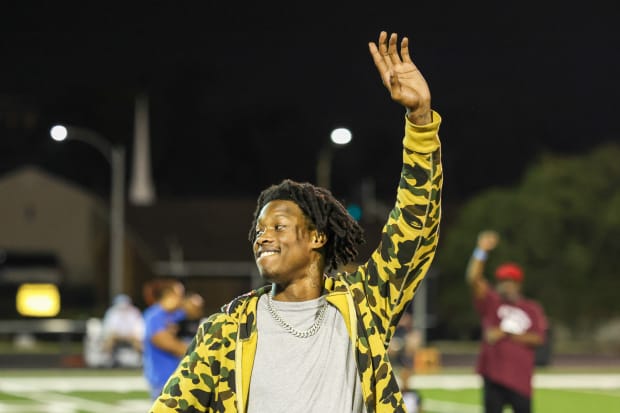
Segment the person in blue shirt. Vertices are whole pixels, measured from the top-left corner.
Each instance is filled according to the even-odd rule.
[[[162,286],[155,293],[156,302],[144,311],[145,330],[143,359],[144,375],[149,385],[152,400],[158,396],[169,377],[175,370],[180,360],[187,350],[189,343],[178,336],[179,323],[186,318],[194,318],[200,313],[202,305],[202,298],[194,294],[186,300],[185,295],[185,289],[182,283],[177,280]]]

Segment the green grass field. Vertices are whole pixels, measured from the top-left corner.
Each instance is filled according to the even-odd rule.
[[[150,403],[146,387],[139,371],[70,369],[72,370],[0,370],[0,412],[27,413],[61,412],[66,413],[123,413],[148,412]],[[537,388],[534,397],[535,413],[620,413],[620,386],[613,385],[609,386],[604,375],[599,389],[592,385],[592,375],[584,376],[584,389],[575,388],[573,373],[570,388]],[[425,387],[420,390],[423,402],[424,413],[482,413],[480,406],[480,390],[474,386],[467,388],[452,388],[448,380],[446,388],[437,388]],[[616,383],[620,376],[616,375],[610,378]],[[457,374],[452,378],[459,379]]]
[[[620,413],[620,389],[610,390],[550,389],[537,389],[534,395],[534,411],[538,413]],[[466,413],[483,412],[480,406],[481,394],[479,389],[473,389],[444,390],[440,389],[425,389],[421,392],[424,413]],[[435,410],[437,408],[442,410]]]

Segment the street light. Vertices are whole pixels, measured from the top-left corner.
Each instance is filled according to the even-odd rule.
[[[352,138],[352,134],[349,129],[341,127],[333,130],[330,134],[330,142],[323,146],[319,154],[316,173],[317,185],[330,190],[331,180],[332,161],[335,148],[344,146],[351,142]]]
[[[115,146],[92,130],[72,126],[56,125],[50,129],[51,138],[57,141],[71,140],[80,141],[90,145],[100,152],[109,163],[111,168],[110,213],[109,223],[110,227],[110,247],[109,265],[110,269],[109,288],[110,299],[123,292],[124,234],[124,202],[125,149],[121,146]]]

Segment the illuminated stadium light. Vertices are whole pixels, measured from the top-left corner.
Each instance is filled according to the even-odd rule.
[[[50,135],[54,140],[58,141],[62,141],[66,139],[68,134],[67,128],[61,125],[57,125],[53,127],[52,127],[50,131]]]
[[[331,185],[331,177],[332,161],[335,148],[340,148],[350,143],[352,139],[352,132],[347,128],[341,127],[332,130],[330,134],[330,141],[322,147],[319,153],[316,169],[316,181],[318,186],[329,189]]]
[[[57,315],[60,310],[60,295],[57,286],[53,284],[22,284],[18,289],[16,297],[16,308],[20,315],[34,317],[52,317]]]
[[[352,139],[352,134],[350,130],[346,128],[337,128],[332,131],[330,135],[331,140],[334,144],[341,145],[345,145],[349,143]]]

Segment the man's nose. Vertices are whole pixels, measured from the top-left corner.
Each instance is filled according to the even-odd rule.
[[[273,233],[272,233],[270,228],[265,228],[261,233],[257,235],[256,239],[256,243],[260,245],[269,242],[273,240]]]

